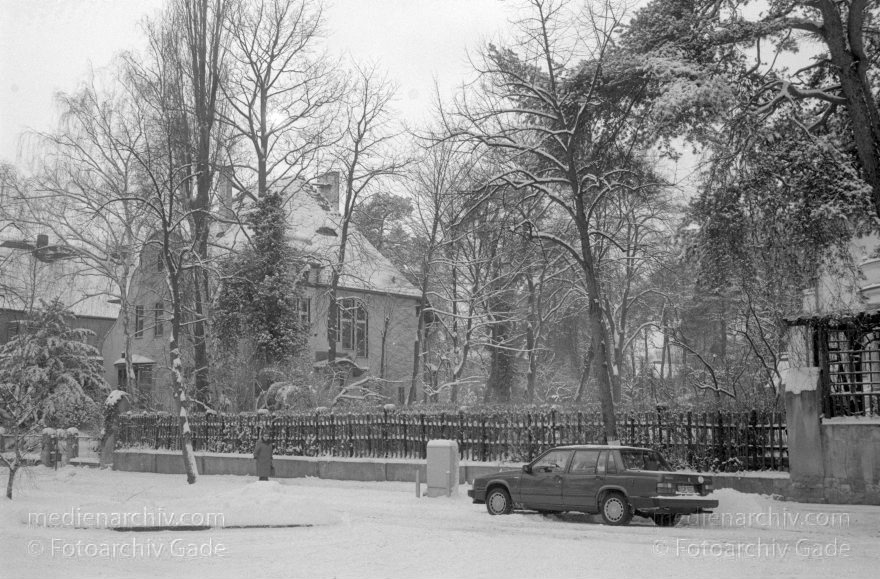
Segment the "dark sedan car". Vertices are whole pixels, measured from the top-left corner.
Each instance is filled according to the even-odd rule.
[[[636,515],[652,518],[658,526],[673,526],[682,515],[707,512],[718,505],[718,501],[705,498],[713,490],[711,477],[673,472],[661,454],[651,449],[614,446],[575,445],[552,448],[518,470],[507,471],[476,478],[469,493],[475,503],[486,504],[488,512],[493,515],[509,514],[516,507],[547,513],[574,511],[601,514],[603,521],[610,525],[625,525]]]

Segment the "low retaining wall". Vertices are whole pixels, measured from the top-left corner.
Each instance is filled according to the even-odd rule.
[[[823,456],[824,478],[822,484],[826,501],[836,503],[848,503],[880,505],[880,420],[856,419],[831,419],[822,421],[820,429],[824,450]]]
[[[312,477],[341,480],[414,482],[418,471],[421,482],[427,482],[427,471],[425,461],[397,459],[374,459],[329,457],[274,456],[275,477],[284,478]],[[180,451],[157,451],[119,450],[114,452],[113,470],[147,472],[163,474],[184,474],[184,465]],[[769,473],[763,476],[758,473],[738,474],[714,473],[715,488],[729,488],[743,492],[784,496],[788,495],[789,477],[777,473]],[[196,458],[199,473],[209,475],[229,475],[256,476],[255,461],[251,455],[235,454],[197,453]],[[472,483],[475,477],[507,470],[520,468],[520,464],[494,464],[462,462],[459,468],[459,483]]]

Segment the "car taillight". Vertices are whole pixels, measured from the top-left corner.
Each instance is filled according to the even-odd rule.
[[[662,482],[657,484],[657,495],[675,495],[675,489],[673,483],[666,482]]]

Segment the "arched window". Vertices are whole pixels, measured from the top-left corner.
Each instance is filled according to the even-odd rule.
[[[342,349],[353,351],[356,357],[368,357],[368,313],[365,304],[357,298],[343,298],[338,301],[339,315],[339,339]]]

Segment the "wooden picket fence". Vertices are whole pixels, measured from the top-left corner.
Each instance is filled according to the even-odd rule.
[[[461,459],[475,461],[527,462],[544,450],[555,445],[601,443],[603,436],[601,416],[596,413],[546,411],[486,413],[413,413],[388,411],[365,414],[312,414],[290,415],[240,414],[213,414],[192,416],[190,420],[195,450],[223,453],[251,453],[260,429],[269,427],[277,455],[375,457],[416,459],[425,458],[427,442],[435,438],[458,441]],[[675,467],[717,471],[762,470],[788,470],[788,454],[785,424],[781,414],[752,412],[742,413],[661,413],[623,414],[618,417],[618,431],[623,444],[659,449]],[[119,444],[120,448],[180,449],[179,427],[176,417],[163,414],[124,415],[120,423]]]

